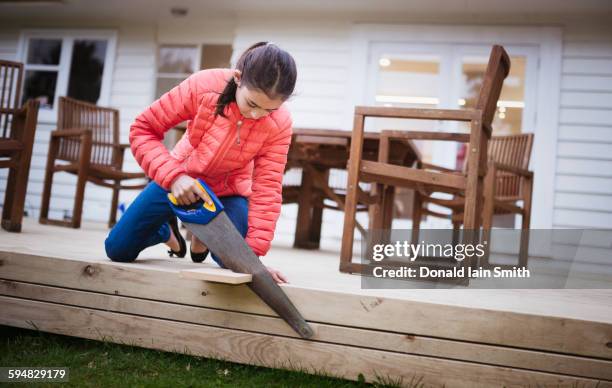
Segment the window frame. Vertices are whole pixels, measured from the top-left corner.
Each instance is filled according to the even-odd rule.
[[[24,81],[21,88],[25,87],[25,70],[46,70],[58,72],[52,109],[43,108],[39,110],[39,122],[54,123],[57,119],[57,101],[60,96],[66,96],[68,89],[72,59],[73,44],[75,40],[107,40],[107,47],[99,99],[96,104],[103,106],[109,106],[111,97],[112,78],[114,70],[117,42],[117,34],[116,30],[98,29],[27,29],[21,31],[19,41],[17,56],[18,60],[24,63]],[[59,39],[62,43],[59,65],[27,65],[27,59],[28,47],[30,39]]]

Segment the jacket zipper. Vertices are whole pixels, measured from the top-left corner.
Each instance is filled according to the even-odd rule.
[[[212,160],[207,169],[208,174],[215,169],[219,161],[225,154],[231,145],[232,136],[228,136],[221,145],[213,160]],[[236,124],[236,129],[238,133],[242,124],[242,120],[239,120]],[[238,141],[239,143],[239,138]]]

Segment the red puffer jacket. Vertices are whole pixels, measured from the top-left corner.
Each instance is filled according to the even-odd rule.
[[[137,117],[130,130],[130,144],[134,156],[147,175],[165,189],[169,189],[173,181],[181,174],[203,179],[218,196],[239,195],[248,197],[248,228],[246,242],[259,257],[265,255],[269,249],[274,233],[282,202],[282,179],[292,132],[292,120],[289,112],[284,106],[265,117],[256,120],[243,117],[234,101],[225,108],[227,118],[214,115],[216,100],[233,74],[231,69],[213,69],[197,72],[156,101]],[[162,143],[164,133],[182,121],[188,121],[187,132],[170,153]]]

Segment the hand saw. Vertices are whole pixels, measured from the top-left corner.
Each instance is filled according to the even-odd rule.
[[[303,338],[310,338],[314,334],[312,329],[301,315],[258,258],[246,243],[242,236],[225,213],[223,205],[202,179],[197,179],[198,182],[203,190],[208,193],[213,202],[211,206],[201,200],[188,206],[180,206],[174,196],[169,192],[168,197],[172,210],[188,229],[217,256],[222,264],[235,272],[252,274],[252,282],[247,285]]]

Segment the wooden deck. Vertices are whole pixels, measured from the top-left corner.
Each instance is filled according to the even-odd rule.
[[[357,379],[361,372],[369,382],[380,376],[408,384],[419,379],[427,386],[547,386],[612,387],[612,290],[485,290],[437,289],[362,290],[358,276],[338,273],[338,252],[292,250],[289,243],[278,242],[264,260],[265,264],[279,268],[292,282],[282,287],[315,330],[314,340],[302,340],[243,284],[231,285],[180,277],[180,271],[215,265],[191,263],[189,259],[168,259],[162,246],[147,249],[133,264],[113,263],[105,257],[103,244],[107,231],[102,224],[86,224],[79,230],[42,225],[27,219],[21,235],[0,231],[0,324],[37,329],[48,332],[130,344],[169,351],[182,352],[256,365],[323,372],[349,379]]]

